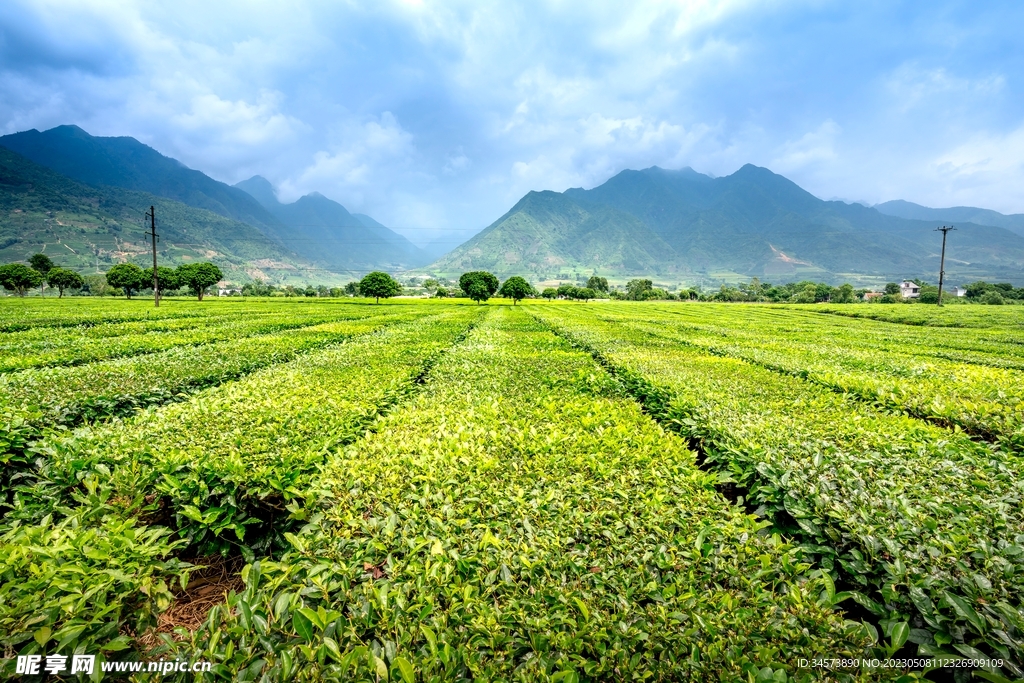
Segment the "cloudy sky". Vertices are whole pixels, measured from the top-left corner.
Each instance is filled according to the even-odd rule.
[[[481,1],[321,2],[66,0],[4,0],[0,5],[0,133],[74,123],[97,135],[128,135],[230,184],[259,173],[275,183],[284,202],[315,190],[422,241],[443,231],[482,229],[530,190],[594,187],[622,169],[655,165],[725,175],[750,162],[780,172],[820,197],[875,202],[901,198],[932,206],[971,205],[1024,213],[1024,2],[785,1],[485,2]]]

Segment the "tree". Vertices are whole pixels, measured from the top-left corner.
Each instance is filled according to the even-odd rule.
[[[206,289],[223,279],[223,274],[217,266],[209,262],[193,264],[183,264],[177,268],[176,272],[180,285],[188,287],[197,297],[200,302],[203,298]]]
[[[29,258],[29,264],[31,268],[44,275],[46,275],[55,265],[49,257],[42,253],[38,253]]]
[[[542,297],[549,300],[555,299],[558,295],[557,289],[551,288],[545,288],[541,294]]]
[[[0,284],[7,290],[16,292],[20,296],[24,297],[28,289],[40,285],[44,277],[37,271],[23,264],[18,263],[14,263],[0,266]]]
[[[47,274],[47,281],[50,286],[58,289],[59,293],[59,298],[62,298],[65,289],[80,289],[84,284],[84,280],[77,272],[67,269],[56,267],[50,269]]]
[[[653,284],[651,280],[647,279],[633,279],[628,282],[626,287],[628,296],[631,300],[637,301],[646,299],[649,293],[653,288]]]
[[[523,278],[519,276],[514,276],[507,279],[498,292],[501,296],[512,299],[515,306],[518,301],[530,296],[536,295],[535,289]]]
[[[790,301],[794,303],[816,303],[817,286],[813,283],[807,283],[803,288],[793,295]]]
[[[106,279],[109,285],[113,287],[122,289],[126,294],[126,298],[130,299],[132,291],[136,291],[145,286],[144,271],[136,265],[129,263],[122,263],[114,266],[107,272]]]
[[[968,284],[966,288],[966,294],[967,298],[972,299],[981,298],[991,287],[991,285],[983,281],[979,281]]]
[[[29,264],[31,268],[39,273],[43,276],[40,282],[41,295],[43,290],[43,284],[49,271],[56,266],[49,257],[41,253],[36,253],[29,260]]]
[[[386,273],[379,271],[375,271],[368,274],[359,282],[358,287],[359,291],[363,296],[375,298],[377,303],[379,303],[380,298],[389,298],[399,294],[402,290],[401,286],[393,277]]]
[[[899,284],[892,282],[885,284],[884,294],[891,295],[900,294],[900,288]]]
[[[590,277],[587,282],[586,287],[598,292],[607,293],[609,287],[607,279],[602,277],[595,276]]]
[[[182,285],[178,277],[176,270],[165,266],[161,266],[157,268],[157,282],[161,295],[166,292],[179,289]],[[143,270],[143,284],[141,288],[148,286],[152,286],[153,280],[153,270],[151,267]]]
[[[997,290],[993,290],[986,293],[985,295],[981,297],[981,303],[989,305],[1002,305],[1005,303],[1002,295]]]
[[[856,299],[855,293],[853,287],[849,283],[845,283],[834,291],[831,298],[834,303],[853,303]]]
[[[359,296],[359,287],[358,283],[354,282],[349,282],[345,284],[344,289],[345,294],[349,296]]]
[[[584,288],[578,288],[575,293],[575,298],[582,300],[585,302],[591,299],[597,298],[597,294],[595,290],[589,287]]]
[[[459,277],[459,284],[461,288],[470,298],[478,303],[481,303],[487,300],[496,293],[499,287],[499,282],[496,276],[486,271],[474,271],[465,273]]]

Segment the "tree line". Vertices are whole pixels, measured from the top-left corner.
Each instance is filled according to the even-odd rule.
[[[836,286],[821,282],[805,281],[774,285],[755,278],[738,285],[721,285],[717,291],[707,292],[697,289],[682,289],[675,293],[656,287],[650,279],[637,278],[628,281],[624,287],[611,287],[605,277],[591,276],[584,285],[565,283],[539,292],[522,276],[511,276],[502,283],[488,271],[471,271],[461,275],[456,283],[429,277],[422,285],[434,297],[463,297],[481,303],[496,295],[511,299],[515,305],[523,299],[536,297],[583,301],[605,298],[636,301],[659,300],[687,300],[717,302],[851,303],[868,300],[883,303],[917,302],[936,303],[938,299],[937,287],[921,280],[913,280],[921,289],[915,300],[903,300],[898,283],[888,283],[878,296],[866,298],[870,289],[855,289],[848,283]],[[241,286],[240,294],[244,296],[294,296],[320,297],[363,296],[378,301],[400,295],[404,288],[392,275],[381,271],[375,271],[342,287],[284,286],[279,288],[256,279]],[[0,286],[21,296],[36,287],[47,285],[59,292],[90,290],[90,283],[80,273],[56,265],[48,256],[40,253],[32,256],[27,263],[12,263],[0,266]],[[201,301],[207,289],[223,280],[223,273],[214,263],[205,262],[156,269],[156,280],[161,292],[176,292],[185,288]],[[153,287],[154,270],[123,262],[114,266],[102,276],[104,284],[130,298],[134,294]],[[966,302],[996,304],[1024,302],[1024,287],[1016,288],[1010,283],[990,283],[979,281],[966,286]],[[958,299],[953,293],[943,292],[943,301]]]
[[[0,285],[20,296],[25,296],[30,289],[40,287],[41,294],[44,284],[58,290],[60,299],[67,290],[82,290],[87,287],[86,279],[78,272],[58,266],[45,254],[34,254],[28,264],[12,263],[0,266]],[[156,283],[162,293],[187,289],[201,301],[207,289],[223,279],[222,271],[213,263],[182,264],[176,268],[160,267],[156,268]],[[112,266],[104,276],[106,284],[121,291],[130,299],[133,293],[152,288],[154,283],[154,268],[143,269],[132,263],[123,263]]]

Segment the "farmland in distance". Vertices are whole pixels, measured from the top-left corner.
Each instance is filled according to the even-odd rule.
[[[1024,679],[1024,311],[1021,307],[522,302],[307,300],[152,301],[1,299],[0,320],[0,634],[5,678],[14,677],[14,655],[89,653],[108,663],[174,659],[212,662],[211,672],[181,674],[181,680],[299,681],[925,680]],[[814,666],[814,661],[917,661],[915,664]],[[975,663],[928,672],[934,658]]]

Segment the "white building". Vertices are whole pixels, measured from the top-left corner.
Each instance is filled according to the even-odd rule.
[[[962,297],[966,296],[967,292],[965,288],[959,286],[954,288],[954,294],[958,297]]]
[[[899,284],[901,296],[906,299],[918,298],[920,294],[920,287],[916,283],[905,280]]]

